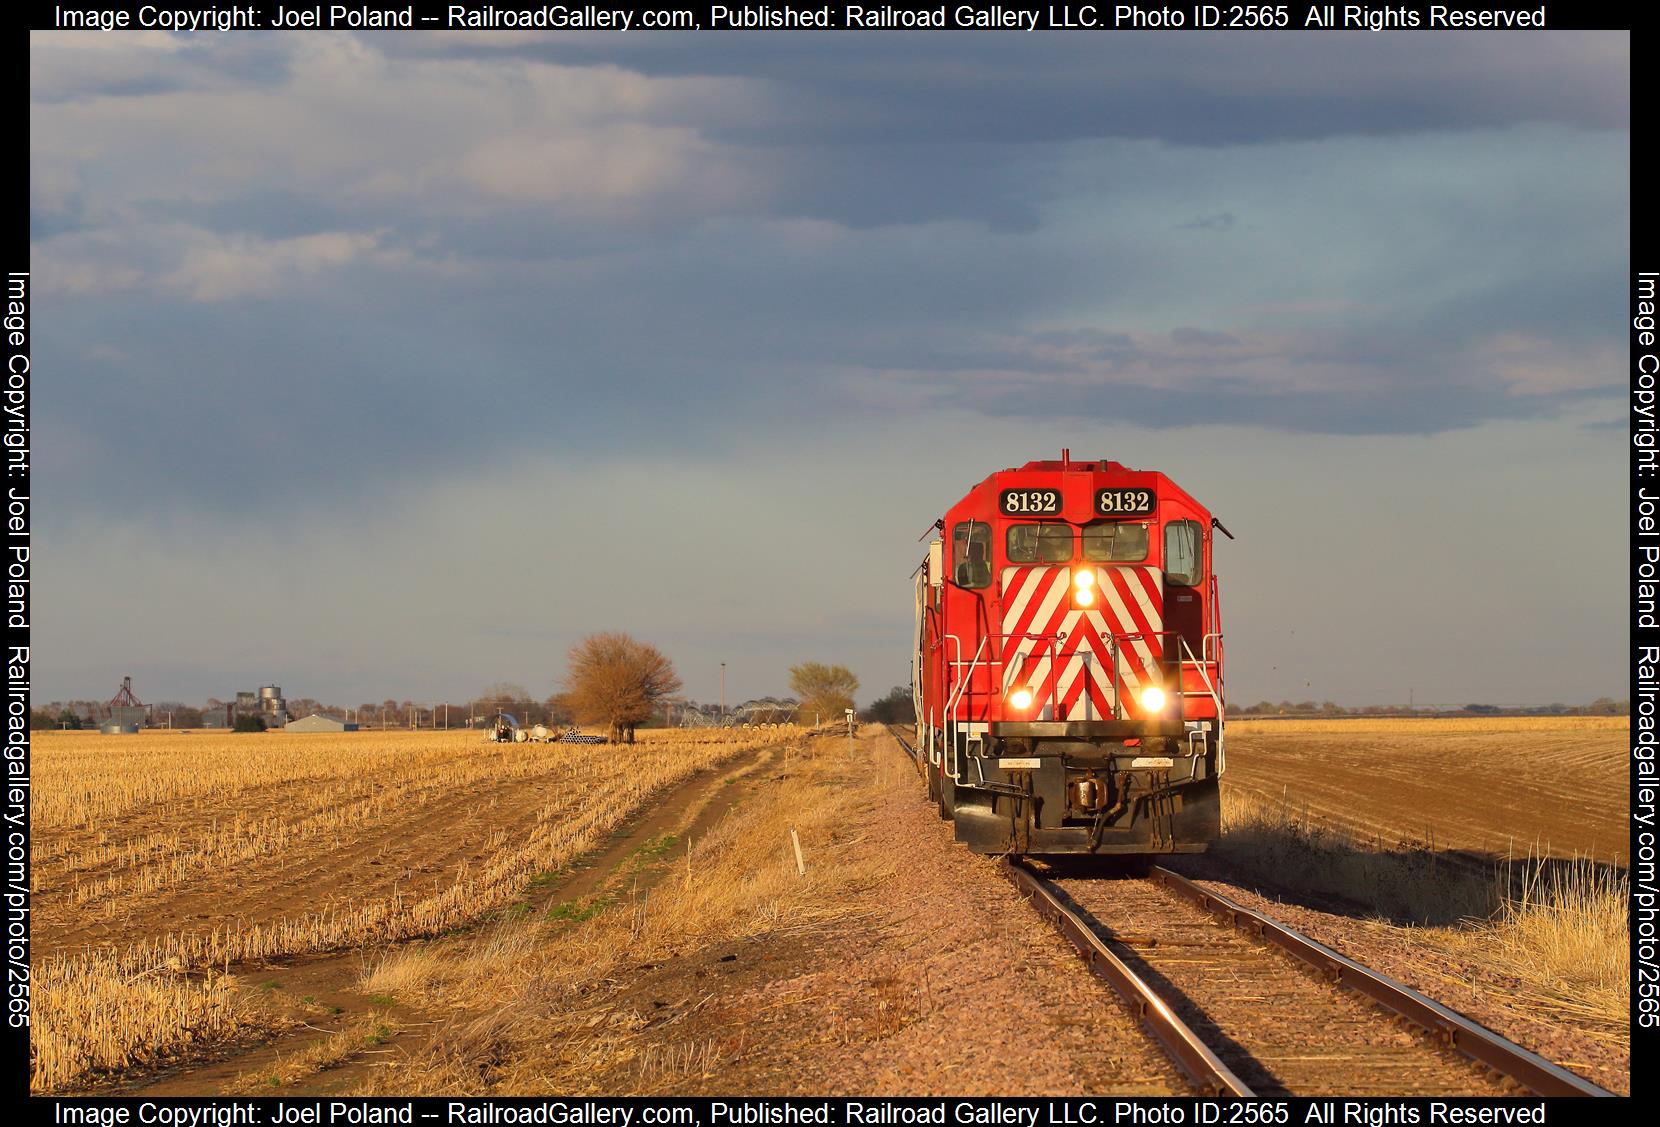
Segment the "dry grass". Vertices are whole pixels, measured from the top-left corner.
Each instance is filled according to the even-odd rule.
[[[1489,918],[1500,904],[1499,887],[1488,872],[1444,859],[1429,843],[1382,849],[1339,826],[1313,820],[1308,811],[1284,799],[1272,801],[1222,786],[1222,837],[1212,852],[1235,869],[1286,888],[1339,898],[1363,906],[1388,919],[1409,923],[1441,923]]]
[[[1526,857],[1491,866],[1454,862],[1429,847],[1378,850],[1338,828],[1315,823],[1286,802],[1269,802],[1223,788],[1223,837],[1214,852],[1233,868],[1283,888],[1339,898],[1393,922],[1419,925],[1419,937],[1507,970],[1540,1005],[1615,1028],[1627,1025],[1630,1002],[1628,878],[1621,870],[1587,861]]]
[[[66,1090],[134,1066],[146,1066],[262,1024],[228,987],[226,973],[240,963],[436,935],[474,922],[513,903],[533,876],[567,865],[677,782],[750,750],[778,742],[784,732],[649,733],[632,749],[600,749],[587,745],[485,744],[473,733],[362,733],[316,736],[144,735],[132,740],[49,732],[37,752],[37,883],[47,926],[37,926],[37,942],[46,956],[37,970],[31,1084],[39,1092]],[[514,795],[524,806],[513,834],[490,823],[495,797],[469,808],[471,840],[455,868],[419,888],[339,859],[365,840],[417,851],[450,848],[467,835],[441,812],[461,794]],[[187,926],[187,917],[238,895],[250,896],[261,917],[205,928]],[[53,940],[90,919],[107,919],[122,937],[98,950],[68,951]],[[262,880],[288,890],[282,898],[258,896]]]
[[[762,781],[759,800],[740,806],[697,841],[690,870],[678,851],[655,862],[655,882],[620,875],[591,917],[574,921],[560,914],[502,924],[482,943],[428,944],[391,953],[367,972],[360,988],[415,998],[423,1008],[456,1015],[423,1052],[377,1071],[371,1091],[428,1094],[461,1091],[494,1093],[658,1091],[688,1076],[706,1076],[742,1046],[743,1030],[728,1028],[718,1040],[693,1032],[677,1037],[714,994],[672,1011],[656,1011],[630,995],[643,970],[674,959],[706,957],[752,937],[821,936],[849,920],[848,899],[879,884],[892,870],[849,863],[844,843],[860,823],[859,804],[870,801],[870,792],[845,786],[851,766],[837,740],[793,750],[791,774]],[[809,871],[803,880],[796,871],[788,835],[793,826],[801,837]]]
[[[1519,873],[1505,875],[1507,893],[1496,918],[1485,928],[1501,955],[1547,1006],[1595,1019],[1612,1027],[1623,1027],[1629,1022],[1631,986],[1629,915],[1629,875],[1581,861],[1552,867],[1523,865]]]

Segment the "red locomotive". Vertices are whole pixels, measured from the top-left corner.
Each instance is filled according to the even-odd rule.
[[[942,815],[954,820],[957,838],[981,853],[1138,855],[1202,851],[1219,835],[1219,778],[1224,766],[1224,691],[1218,587],[1211,565],[1212,531],[1232,535],[1200,504],[1162,473],[1134,470],[1112,461],[1073,462],[1065,450],[1061,457],[991,474],[948,511],[917,575],[913,684],[918,721],[917,758]]]

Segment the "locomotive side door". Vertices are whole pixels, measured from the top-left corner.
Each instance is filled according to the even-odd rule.
[[[1165,589],[1165,628],[1176,633],[1191,651],[1194,658],[1202,657],[1204,636],[1207,631],[1207,617],[1204,597],[1205,577],[1208,573],[1209,531],[1204,521],[1197,515],[1172,506],[1161,529],[1161,556]]]

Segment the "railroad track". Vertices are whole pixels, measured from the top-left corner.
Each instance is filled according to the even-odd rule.
[[[1006,873],[1039,913],[1056,926],[1096,974],[1111,984],[1157,1043],[1201,1092],[1214,1095],[1512,1095],[1603,1096],[1613,1094],[1514,1044],[1439,1003],[1260,914],[1157,866],[1146,879],[1070,878],[1040,871],[1037,863],[1006,859]]]
[[[1214,1095],[1410,1094],[1596,1096],[1614,1095],[1423,995],[1273,920],[1156,865],[1145,879],[1054,878],[1025,860],[1005,859],[1005,871],[1023,896],[1069,940],[1092,971],[1112,985],[1153,1038],[1200,1091]],[[897,724],[888,728],[913,762],[918,754]],[[1102,914],[1135,923],[1119,931],[1100,919]]]
[[[908,757],[915,763],[917,759],[917,751],[905,734],[908,730],[897,724],[887,724],[887,729]]]

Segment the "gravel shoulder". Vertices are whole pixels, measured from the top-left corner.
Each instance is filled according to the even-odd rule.
[[[1188,1088],[1107,990],[1017,896],[992,862],[957,846],[891,739],[871,728],[861,742],[861,755],[888,759],[855,807],[863,831],[854,848],[865,862],[889,870],[849,907],[861,923],[807,942],[759,945],[761,963],[772,957],[771,971],[730,983],[688,1034],[719,1027],[743,1027],[750,1040],[716,1076],[691,1078],[667,1089],[680,1092],[738,1091],[785,1094],[976,1095],[1187,1094]]]

